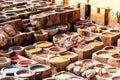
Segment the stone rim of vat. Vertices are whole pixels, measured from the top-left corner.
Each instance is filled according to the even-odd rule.
[[[120,80],[120,76],[116,76],[112,77],[112,80],[117,80],[114,78],[119,78]]]
[[[100,35],[106,37],[111,37],[115,36],[115,33],[109,32],[104,32]],[[106,36],[103,34],[111,34],[113,36]]]
[[[20,46],[13,46],[9,48],[10,52],[11,50],[16,51],[20,51],[24,50],[24,47]]]
[[[120,30],[114,29],[109,31],[111,32],[115,33],[113,32],[118,33],[119,32],[120,34]]]
[[[114,46],[107,46],[102,49],[105,50],[108,52],[110,52],[106,50],[110,49],[115,49],[119,51],[117,52],[120,52],[119,48]]]
[[[3,50],[5,51],[0,51],[0,56],[9,57],[11,57],[13,52],[13,54],[14,54],[13,50]]]
[[[110,55],[112,56],[109,58],[116,60],[116,61],[120,61],[120,57],[120,53],[115,53]],[[119,58],[117,58],[118,56]]]
[[[11,59],[6,57],[0,57],[0,61],[1,59],[5,61],[4,62],[0,62],[0,66],[2,67],[5,66],[3,67],[8,66],[9,66],[11,62]]]

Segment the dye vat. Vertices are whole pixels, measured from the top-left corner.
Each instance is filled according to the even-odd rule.
[[[67,58],[71,60],[71,62],[74,62],[78,60],[78,54],[77,54],[73,52],[67,51],[68,52],[60,53],[59,55],[65,58]]]
[[[23,67],[27,67],[33,64],[34,64],[34,62],[30,60],[22,60],[20,61],[16,64]]]
[[[51,46],[53,47],[47,48],[45,50],[47,53],[55,55],[66,51],[65,49],[55,46]]]
[[[112,54],[109,59],[108,62],[109,65],[116,67],[120,67],[120,54],[118,53],[114,53],[116,54]]]
[[[53,43],[45,41],[41,41],[36,43],[35,42],[35,46],[41,48],[47,48],[52,46],[53,44]]]
[[[30,66],[29,65],[29,69],[34,72],[35,72],[36,76],[35,74],[35,79],[37,80],[49,77],[51,76],[51,67],[47,66],[48,65],[39,64],[35,64]]]
[[[78,59],[88,59],[92,57],[92,54],[94,50],[94,46],[87,45],[83,45],[79,44],[78,46],[73,48],[74,52],[78,54]]]
[[[110,32],[104,32],[106,33],[102,33],[102,36],[101,34],[100,38],[105,45],[105,46],[116,45],[116,41],[117,43],[116,38],[117,38],[115,34]]]
[[[7,57],[8,57],[8,58],[13,56],[14,54],[15,53],[11,50],[12,51],[5,50],[1,50],[0,52],[0,56]]]
[[[12,49],[13,53],[14,51],[16,55],[24,55],[24,48],[21,46],[13,46],[9,48],[10,52]]]
[[[118,53],[119,52],[119,48],[112,46],[107,46],[103,49],[107,51],[108,51],[108,52],[113,54],[114,53]]]
[[[97,51],[103,48],[104,47],[104,43],[99,41],[92,41],[87,44],[95,47],[94,50],[95,51]]]
[[[113,80],[120,80],[120,76],[116,76],[111,79]]]
[[[104,51],[100,51],[93,53],[92,58],[93,59],[103,63],[107,63],[108,60],[111,54],[106,51],[102,50]]]
[[[107,37],[111,37],[115,35],[112,33],[104,33],[103,36]]]
[[[54,56],[49,59],[49,60],[51,64],[51,66],[52,66],[56,67],[56,71],[60,71],[65,70],[68,64],[70,64],[71,61],[69,61],[71,60],[60,56]]]
[[[17,63],[17,62],[22,60],[23,59],[17,56],[13,56],[15,57],[11,57],[11,62],[16,63]]]
[[[55,56],[50,54],[49,54],[42,52],[44,53],[38,54],[33,55],[32,60],[34,60],[42,64],[50,65],[49,61],[48,61],[50,57]]]
[[[109,74],[113,74],[113,75],[118,73],[119,70],[118,69],[114,67],[111,67],[107,69],[107,70]]]
[[[4,69],[3,67],[1,71],[4,76],[14,76],[14,73],[20,69],[16,67],[5,67]]]
[[[6,67],[10,66],[11,62],[10,58],[4,57],[0,57],[0,68]]]
[[[26,80],[34,80],[35,79],[34,75],[35,77],[35,73],[31,71],[27,70],[20,70],[16,72],[15,73],[15,77],[19,80],[23,80],[21,79]]]
[[[37,46],[32,45],[31,46],[27,46],[25,49],[25,53],[29,58],[33,58],[32,57],[33,54],[37,54],[41,53],[42,49],[40,48],[35,47]]]

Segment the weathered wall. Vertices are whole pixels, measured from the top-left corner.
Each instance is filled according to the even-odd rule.
[[[66,6],[68,6],[68,4],[69,0],[63,0],[63,4]]]
[[[91,21],[95,21],[97,24],[104,25],[105,19],[105,9],[100,9],[100,13],[97,13],[97,8],[93,6],[91,6],[91,13],[90,17]]]
[[[63,0],[55,0],[55,4],[63,4]]]
[[[96,7],[103,8],[107,8],[111,6],[111,2],[114,2],[116,0],[89,0],[89,3],[94,6]]]
[[[113,27],[119,27],[120,29],[120,15],[118,17],[119,20],[117,22],[116,16],[117,18],[116,13],[116,11],[112,11],[112,9],[109,15],[109,25]],[[120,12],[118,13],[120,14]]]
[[[80,14],[81,14],[80,18],[85,19],[85,4],[81,4],[80,7]]]
[[[69,0],[68,2],[69,6],[73,7],[77,7],[77,0]]]
[[[55,0],[50,0],[50,2],[55,3]]]

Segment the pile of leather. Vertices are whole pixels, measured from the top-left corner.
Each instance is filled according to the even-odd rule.
[[[2,46],[6,45],[7,41],[8,41],[8,37],[13,36],[16,34],[16,33],[12,25],[8,24],[4,24],[6,25],[0,26],[0,46]]]
[[[65,49],[69,49],[73,47],[74,46],[76,46],[74,45],[82,41],[83,40],[79,35],[78,33],[74,32],[67,32],[67,33],[55,35],[53,38],[53,41],[55,45]]]

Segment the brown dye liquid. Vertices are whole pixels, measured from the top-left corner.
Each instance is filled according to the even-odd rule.
[[[104,33],[103,35],[107,37],[111,37],[115,35],[114,34],[108,33]]]
[[[63,57],[67,58],[71,58],[75,55],[69,53],[65,53],[60,55]]]

